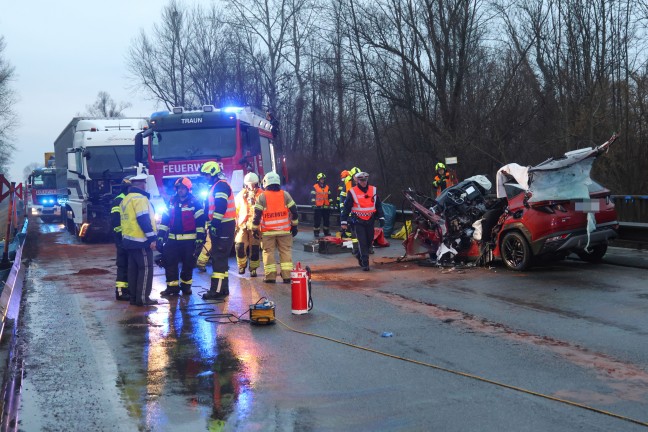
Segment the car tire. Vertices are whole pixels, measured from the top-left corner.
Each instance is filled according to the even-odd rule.
[[[522,271],[529,267],[532,259],[532,254],[531,249],[525,237],[521,233],[513,231],[506,234],[502,240],[500,247],[500,253],[505,265],[510,269],[516,271]]]
[[[581,260],[591,263],[597,263],[601,262],[603,258],[606,253],[608,248],[607,244],[600,244],[590,248],[590,252],[584,249],[576,252],[576,253]]]

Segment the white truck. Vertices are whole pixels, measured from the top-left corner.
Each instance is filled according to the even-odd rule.
[[[64,160],[65,185],[59,184],[59,196],[67,195],[65,206],[65,219],[68,230],[85,241],[91,238],[109,237],[112,233],[110,221],[111,202],[119,192],[122,179],[136,172],[134,157],[134,136],[148,127],[147,118],[125,118],[105,119],[76,117],[65,128],[55,143],[56,161]],[[61,169],[59,176],[63,174]]]

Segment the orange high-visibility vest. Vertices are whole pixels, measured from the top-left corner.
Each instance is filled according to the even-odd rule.
[[[284,191],[281,190],[277,191],[264,191],[266,205],[263,211],[261,223],[261,232],[276,231],[283,231],[290,232],[291,224],[289,217],[289,211],[286,205]]]
[[[354,200],[351,211],[361,219],[368,220],[373,216],[376,211],[375,201],[375,197],[377,193],[377,189],[373,186],[368,186],[368,189],[366,193],[361,190],[357,185],[349,190]]]
[[[316,193],[315,196],[315,206],[319,207],[326,206],[330,206],[329,195],[329,186],[327,185],[323,188],[317,183],[313,186]]]
[[[236,216],[235,202],[230,186],[230,192],[229,196],[227,200],[227,206],[226,211],[221,220],[221,222],[225,222],[235,220]],[[214,190],[217,184],[221,182],[228,183],[224,180],[220,180],[214,183],[210,190],[208,200],[208,219],[211,220],[213,219],[213,214],[215,210],[215,203]]]
[[[254,206],[258,198],[263,191],[259,187],[256,190],[252,191],[248,189],[242,189],[237,195],[235,199],[235,204],[237,215],[237,226],[242,227],[254,216]]]

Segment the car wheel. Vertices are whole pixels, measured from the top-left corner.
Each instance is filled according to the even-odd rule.
[[[606,253],[608,248],[607,244],[600,244],[590,248],[589,251],[584,249],[576,252],[580,259],[584,261],[592,263],[596,263],[601,262],[602,258]]]
[[[502,258],[505,264],[509,269],[517,271],[525,270],[531,262],[532,254],[530,247],[524,236],[518,232],[508,232],[503,239],[500,248]]]

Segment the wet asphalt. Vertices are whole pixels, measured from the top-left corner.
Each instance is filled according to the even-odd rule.
[[[291,315],[289,284],[265,285],[260,278],[238,277],[234,260],[230,260],[231,295],[225,303],[205,305],[197,295],[209,286],[209,273],[194,272],[194,295],[161,301],[161,305],[141,308],[114,301],[114,247],[109,244],[81,244],[70,238],[61,225],[32,223],[26,252],[31,256],[23,298],[22,320],[18,332],[24,363],[24,375],[19,414],[19,430],[174,431],[266,430],[287,431],[418,431],[585,430],[589,431],[648,430],[645,426],[486,382],[482,378],[582,404],[648,423],[648,294],[647,273],[648,253],[611,248],[606,264],[594,265],[572,259],[517,274],[500,266],[441,268],[420,267],[414,262],[395,262],[402,250],[397,240],[372,256],[372,272],[361,272],[350,254],[321,255],[303,251],[311,236],[306,227],[295,240],[294,259],[312,267],[314,309],[308,315]],[[231,324],[262,296],[276,302],[277,324],[255,327],[244,321]],[[164,288],[163,269],[155,268],[153,298]],[[294,333],[290,328],[311,334]]]

